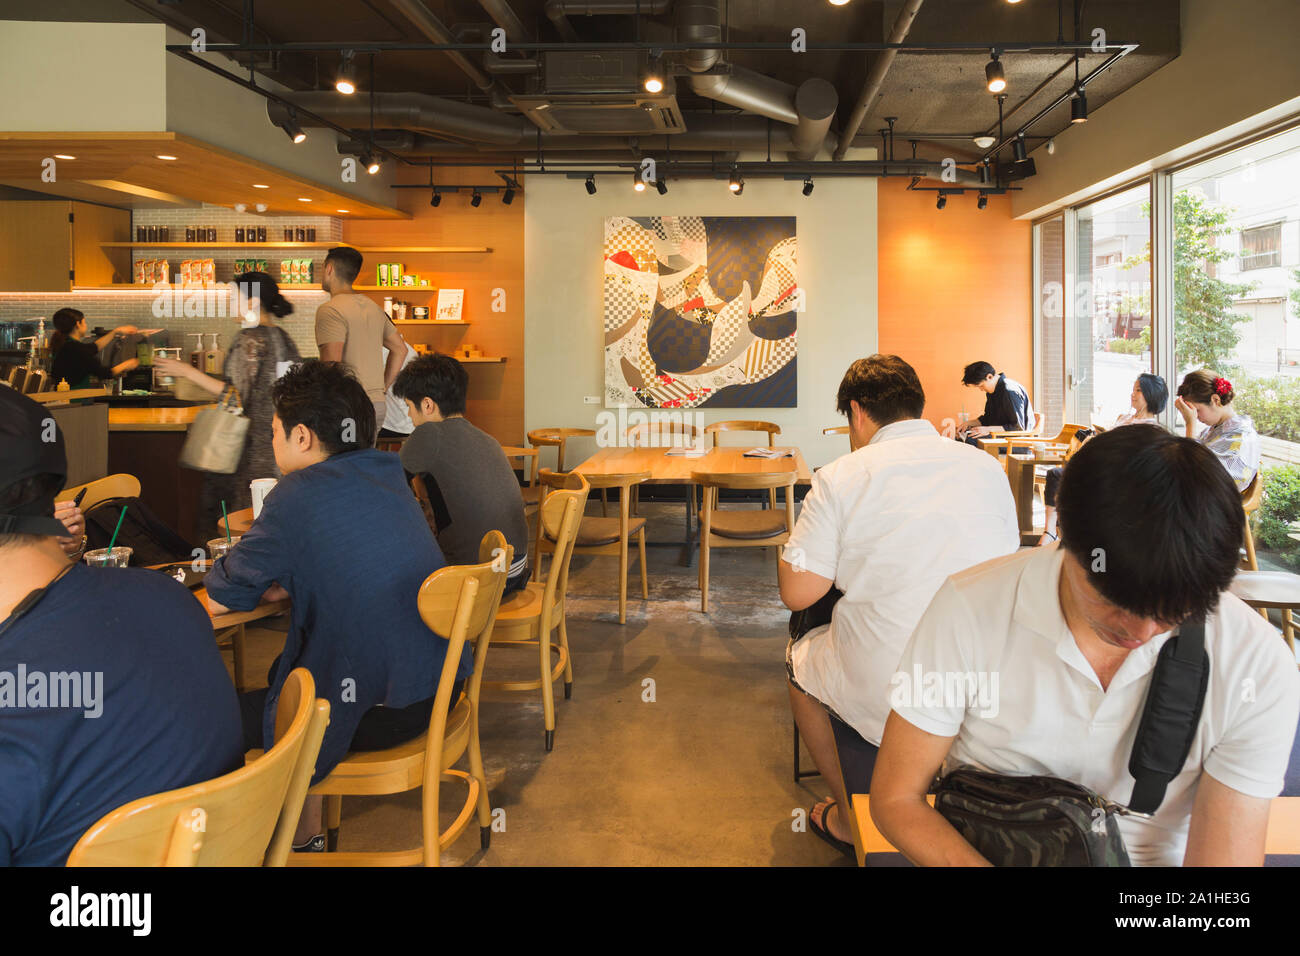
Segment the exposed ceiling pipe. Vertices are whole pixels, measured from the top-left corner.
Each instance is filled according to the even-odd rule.
[[[544,7],[546,15],[566,42],[578,42],[580,38],[567,17],[573,15],[595,16],[600,15],[663,15],[672,5],[671,0],[548,0]]]
[[[479,0],[480,4],[496,24],[505,30],[507,39],[510,43],[521,43],[528,42],[529,38],[528,32],[521,21],[510,6],[507,0]]]
[[[811,160],[823,146],[834,147],[834,142],[827,142],[830,124],[838,104],[838,96],[832,84],[818,77],[807,80],[798,88],[760,73],[732,65],[724,72],[716,71],[722,61],[718,50],[708,45],[722,42],[721,14],[718,0],[679,0],[675,13],[678,41],[698,43],[698,48],[686,53],[683,61],[691,72],[690,85],[695,94],[795,127],[790,136],[794,158],[803,161]]]
[[[897,53],[897,49],[888,49],[877,56],[872,65],[859,98],[842,131],[839,144],[832,155],[835,160],[842,160],[866,117],[873,102],[879,91]],[[901,43],[905,40],[914,19],[924,0],[906,0],[896,18],[887,42],[893,44]]]
[[[400,12],[431,42],[449,44],[457,42],[450,30],[428,10],[421,0],[391,0],[393,6]],[[483,91],[491,91],[494,87],[495,81],[480,70],[463,54],[457,51],[446,51],[446,55]]]
[[[536,75],[540,70],[540,63],[535,59],[513,59],[504,57],[487,50],[483,55],[483,67],[489,73],[495,75]]]

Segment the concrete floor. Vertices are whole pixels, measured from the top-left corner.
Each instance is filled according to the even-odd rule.
[[[775,549],[729,549],[712,553],[711,614],[700,614],[696,567],[680,565],[681,547],[649,547],[648,554],[650,601],[640,601],[636,563],[630,569],[627,623],[617,623],[617,558],[576,556],[570,573],[568,631],[575,675],[573,698],[565,701],[558,681],[555,750],[545,753],[540,693],[484,693],[481,716],[481,737],[492,808],[504,810],[504,832],[494,832],[490,850],[482,852],[474,824],[443,857],[445,864],[599,866],[853,865],[809,832],[795,832],[810,806],[825,793],[817,776],[795,784],[792,778],[792,726],[784,670],[788,614],[778,599]],[[419,844],[420,791],[394,796],[344,799],[340,850],[392,849]],[[248,676],[256,687],[283,643],[284,617],[248,631]],[[682,540],[683,505],[646,503],[649,540]],[[528,652],[493,648],[487,662],[489,679],[533,672],[535,656]],[[452,783],[442,785],[444,826],[464,792]]]

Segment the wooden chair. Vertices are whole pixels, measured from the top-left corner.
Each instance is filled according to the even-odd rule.
[[[1269,855],[1291,855],[1300,854],[1300,797],[1276,797],[1271,802],[1266,834],[1265,853]],[[857,862],[860,867],[866,866],[866,855],[870,853],[895,853],[899,852],[877,828],[870,814],[870,794],[855,794],[850,797],[854,811],[849,815],[853,825]],[[934,795],[927,795],[927,802],[934,806]]]
[[[506,458],[513,463],[517,461],[522,465],[522,469],[525,473],[527,484],[521,487],[521,493],[525,506],[526,513],[529,508],[535,509],[539,506],[541,490],[537,483],[539,462],[539,448],[529,448],[502,445],[502,450]]]
[[[637,540],[642,600],[648,600],[645,536],[646,518],[631,515],[631,502],[636,486],[651,477],[650,472],[590,475],[584,476],[592,489],[619,489],[619,517],[581,516],[572,553],[591,555],[611,555],[619,557],[619,624],[626,622],[627,581],[629,538],[635,534]],[[534,554],[554,553],[556,546],[552,537],[546,533],[539,520],[536,536]],[[569,476],[549,473],[543,487],[563,487]],[[534,581],[538,576],[539,569],[534,567]]]
[[[399,437],[377,437],[375,446],[376,450],[396,453],[400,451],[409,436],[401,436]]]
[[[138,799],[104,816],[83,835],[70,854],[67,866],[284,866],[329,717],[329,701],[315,698],[314,680],[306,668],[297,668],[288,675],[277,706],[275,746],[263,755],[260,750],[242,768],[212,780]]]
[[[565,460],[567,441],[572,438],[583,437],[594,437],[596,432],[590,429],[561,427],[536,429],[527,433],[527,440],[535,447],[554,446],[557,450],[557,458],[555,472],[566,473]],[[601,497],[602,516],[607,516],[607,506],[606,493],[602,488]]]
[[[821,433],[824,435],[831,435],[848,434],[850,430],[849,425],[841,425],[824,428]]]
[[[1258,564],[1254,539],[1251,524],[1251,516],[1261,507],[1263,494],[1263,484],[1260,473],[1256,472],[1254,477],[1246,489],[1240,493],[1246,518],[1243,540],[1243,551],[1239,565],[1243,570],[1258,571]]]
[[[118,497],[140,497],[141,485],[138,479],[130,474],[118,473],[80,485],[66,488],[56,496],[55,502],[72,501],[81,490],[86,489],[86,495],[79,506],[84,513],[105,500]]]
[[[1036,442],[1068,444],[1075,431],[1088,426],[1074,425],[1064,425],[1057,438],[1047,439],[1041,435],[1044,419],[1044,413],[1035,413],[1035,423],[1030,429],[1024,430],[1002,431],[977,439],[980,448],[1002,461],[1005,469],[1007,455],[1012,447],[1024,447]]]
[[[1238,570],[1229,589],[1243,601],[1259,611],[1267,619],[1267,609],[1279,609],[1281,613],[1283,638],[1294,654],[1295,628],[1292,612],[1300,609],[1300,575],[1278,571]]]
[[[703,507],[700,512],[700,552],[699,579],[702,612],[708,614],[710,552],[712,548],[739,547],[771,547],[785,544],[794,525],[793,488],[797,475],[793,468],[787,471],[752,473],[726,473],[692,472],[692,481],[703,489]],[[785,488],[785,512],[775,510],[718,510],[718,492],[720,488],[743,489],[769,489],[773,495],[777,488]]]
[[[490,845],[491,817],[478,734],[479,698],[485,660],[513,552],[500,531],[490,531],[482,539],[479,564],[445,566],[425,579],[416,598],[421,618],[431,631],[447,636],[448,647],[426,733],[411,741],[380,751],[350,753],[309,793],[326,797],[324,812],[329,852],[295,854],[290,863],[296,866],[439,866],[441,853],[463,833],[477,809],[481,847],[486,850]],[[346,795],[379,795],[400,793],[422,788],[422,846],[394,851],[336,852],[341,817],[341,798]],[[439,832],[440,782],[464,782],[468,794],[456,818],[445,831]],[[474,670],[458,700],[452,705],[451,694],[465,642],[474,645]],[[468,749],[470,773],[451,768]]]
[[[766,434],[768,447],[774,447],[775,436],[781,434],[780,426],[770,422],[750,420],[729,420],[710,424],[705,428],[705,432],[713,436],[713,447],[719,447],[719,434],[723,432],[760,433]],[[770,490],[768,507],[776,509],[776,492],[774,488]]]
[[[688,447],[696,444],[702,432],[694,426],[688,423],[673,421],[653,421],[641,423],[630,427],[625,432],[625,441],[629,447]],[[680,436],[682,440],[675,440]]]
[[[571,698],[573,678],[565,621],[568,572],[575,539],[590,486],[583,476],[572,473],[563,477],[562,488],[545,494],[538,512],[539,525],[554,543],[546,584],[532,582],[506,599],[498,615],[492,643],[499,646],[536,648],[540,659],[540,677],[531,680],[485,681],[483,686],[504,691],[542,690],[546,752],[553,749],[555,722],[553,682],[563,673],[565,699]],[[543,484],[553,480],[555,473],[543,469],[541,476]],[[551,640],[552,631],[558,631],[558,643]],[[556,654],[556,662],[552,666],[550,656]],[[539,566],[542,560],[538,554],[535,559]]]

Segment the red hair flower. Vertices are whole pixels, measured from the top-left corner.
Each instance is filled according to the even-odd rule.
[[[1222,397],[1232,391],[1232,385],[1227,379],[1220,377],[1215,377],[1214,382],[1215,392]]]

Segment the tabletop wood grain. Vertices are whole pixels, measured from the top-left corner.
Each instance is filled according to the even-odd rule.
[[[770,459],[743,457],[749,446],[714,447],[702,456],[667,455],[667,448],[604,448],[574,468],[576,472],[586,475],[650,472],[649,484],[689,483],[693,472],[768,473],[795,470],[797,474],[796,484],[811,484],[811,474],[801,452],[792,446],[776,446],[780,450],[788,449],[794,452],[793,457]]]

